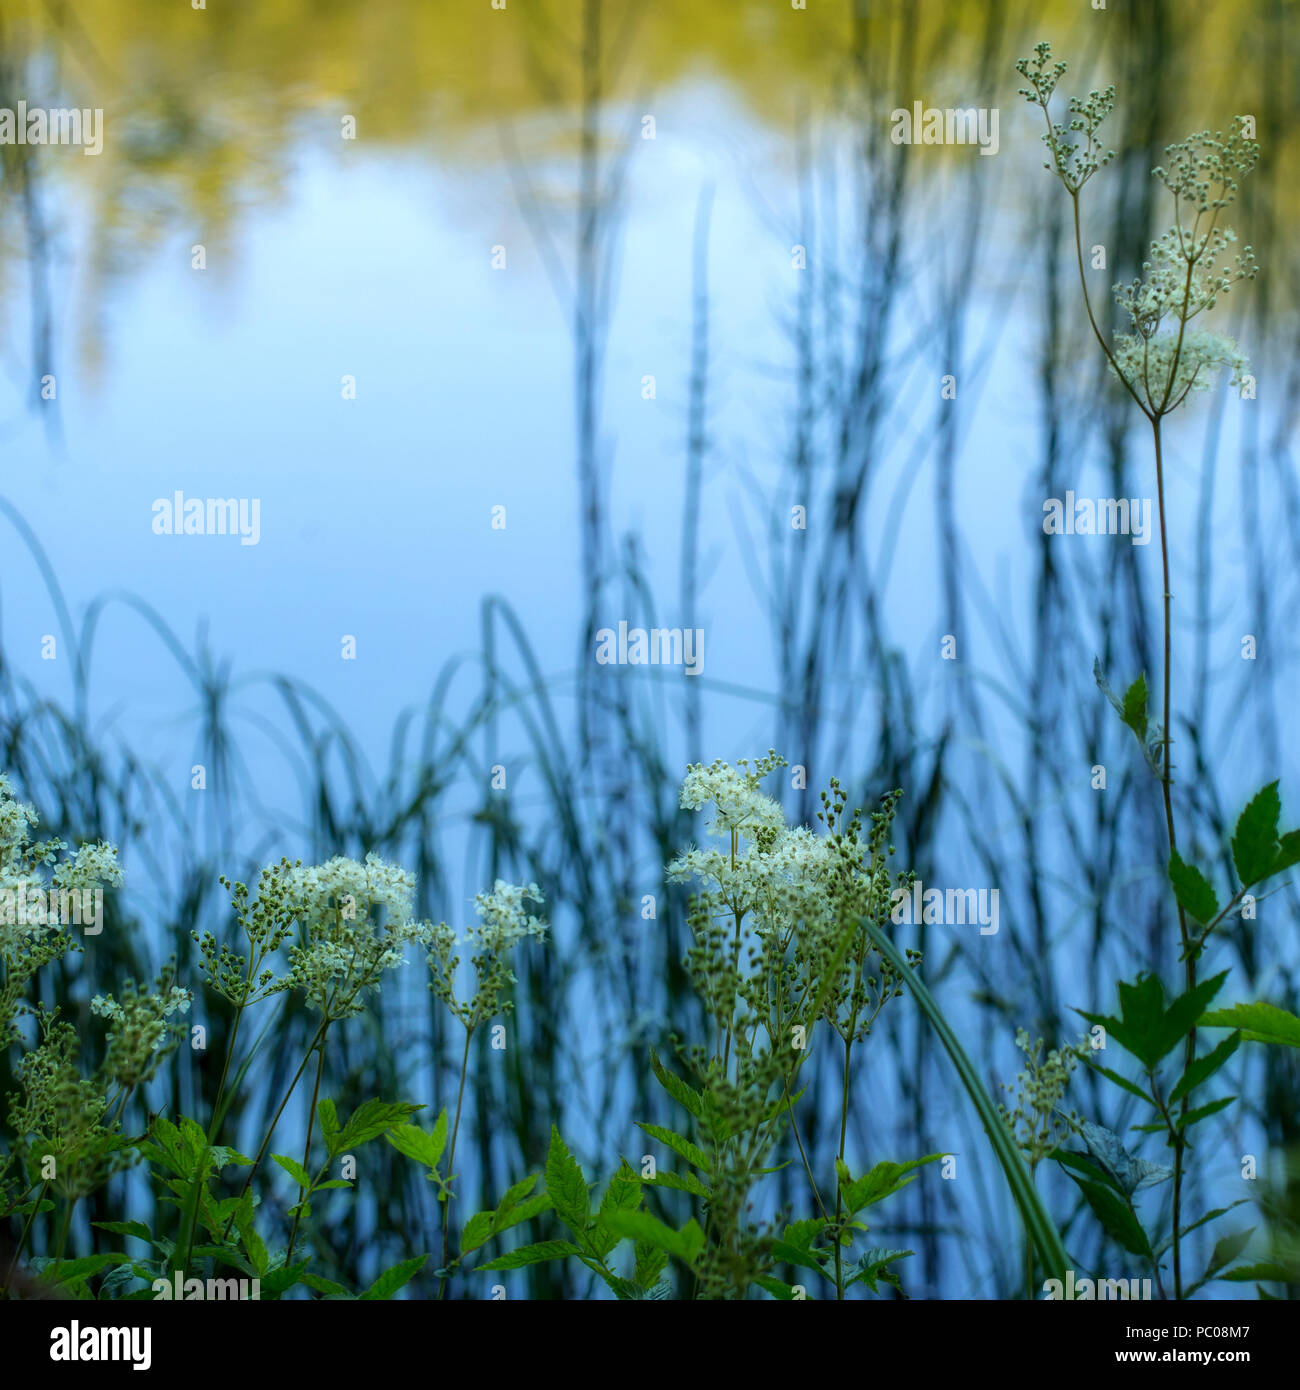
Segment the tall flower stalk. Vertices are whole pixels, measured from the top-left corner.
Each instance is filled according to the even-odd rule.
[[[1043,42],[1015,66],[1027,84],[1019,93],[1042,111],[1050,162],[1045,166],[1062,183],[1071,203],[1076,258],[1084,306],[1091,330],[1112,372],[1146,419],[1151,433],[1156,484],[1162,575],[1162,691],[1157,763],[1171,863],[1178,859],[1172,756],[1172,602],[1166,498],[1163,423],[1196,390],[1208,390],[1225,368],[1231,369],[1231,385],[1241,386],[1247,364],[1231,339],[1190,326],[1237,283],[1257,276],[1252,248],[1232,256],[1235,233],[1221,223],[1221,214],[1235,199],[1239,180],[1255,167],[1259,152],[1243,116],[1228,135],[1203,131],[1166,148],[1166,164],[1152,171],[1172,198],[1173,224],[1154,242],[1138,279],[1114,286],[1115,302],[1131,328],[1109,343],[1096,318],[1085,274],[1080,207],[1081,190],[1115,155],[1099,142],[1099,129],[1114,107],[1115,87],[1068,100],[1066,124],[1054,123],[1049,106],[1067,64],[1053,61],[1049,43]],[[1181,1254],[1183,1179],[1187,1141],[1182,1123],[1169,1124],[1173,1156],[1172,1258],[1175,1298],[1184,1297]],[[1187,991],[1196,989],[1199,943],[1193,940],[1181,898],[1177,912]],[[1185,1068],[1195,1060],[1196,1029],[1189,1028],[1185,1042]],[[1179,1121],[1187,1117],[1190,1096],[1184,1093],[1179,1104]]]

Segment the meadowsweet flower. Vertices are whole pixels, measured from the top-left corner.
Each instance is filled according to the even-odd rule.
[[[11,780],[4,774],[0,772],[0,870],[13,870],[21,861],[30,837],[30,831],[38,822],[38,815],[34,807],[28,803],[18,801],[14,795]]]
[[[1040,1037],[1031,1046],[1028,1033],[1022,1028],[1017,1030],[1016,1045],[1026,1058],[1026,1065],[1014,1084],[1006,1083],[1003,1089],[1016,1096],[1015,1107],[999,1106],[1000,1113],[1032,1169],[1081,1126],[1078,1115],[1061,1110],[1060,1106],[1072,1074],[1080,1061],[1089,1054],[1087,1040],[1050,1050],[1042,1057],[1043,1041]]]
[[[124,875],[117,858],[118,849],[105,841],[95,843],[82,845],[71,860],[65,860],[55,868],[52,877],[54,885],[61,889],[98,889],[123,886]]]
[[[680,804],[686,809],[714,808],[714,815],[707,828],[713,834],[721,836],[736,834],[751,838],[761,829],[784,830],[786,821],[780,804],[759,790],[760,781],[777,766],[784,765],[784,761],[771,751],[766,757],[758,760],[751,769],[747,759],[734,766],[719,760],[706,768],[702,765],[690,765],[681,789]]]
[[[42,1041],[23,1056],[15,1072],[23,1090],[9,1095],[9,1122],[29,1169],[49,1156],[55,1159],[52,1189],[71,1201],[87,1195],[133,1160],[120,1135],[105,1122],[108,1106],[102,1079],[83,1078],[78,1065],[79,1040],[76,1029],[69,1023],[57,1021],[52,1013],[37,1010]]]
[[[1251,247],[1229,258],[1236,234],[1220,222],[1220,213],[1236,199],[1240,179],[1252,171],[1258,160],[1258,145],[1246,135],[1246,118],[1240,118],[1229,133],[1202,131],[1166,148],[1166,162],[1151,171],[1173,199],[1173,225],[1153,242],[1139,277],[1113,287],[1116,303],[1129,320],[1132,332],[1118,335],[1110,348],[1103,343],[1111,372],[1126,386],[1153,424],[1182,404],[1193,390],[1208,390],[1227,366],[1232,386],[1241,387],[1249,364],[1231,339],[1203,331],[1187,332],[1187,324],[1209,310],[1240,281],[1255,279],[1258,270]],[[1043,138],[1053,159],[1046,167],[1056,174],[1075,204],[1077,234],[1080,189],[1114,155],[1099,144],[1099,128],[1114,107],[1114,88],[1069,101],[1070,122],[1064,126],[1052,122],[1048,109],[1066,64],[1052,63],[1050,44],[1039,43],[1032,57],[1015,65],[1028,84],[1020,93],[1043,112],[1048,128]],[[1098,338],[1102,336],[1089,303],[1088,311]]]
[[[413,921],[414,876],[371,853],[364,862],[338,857],[316,867],[295,866],[285,874],[287,896],[294,902],[304,941],[290,949],[285,987],[303,989],[310,1004],[330,1021],[361,1013],[366,993],[380,991],[383,974],[402,965],[407,944],[429,945],[433,924]]]
[[[26,1001],[28,984],[42,967],[81,947],[62,927],[61,913],[48,910],[52,894],[81,892],[121,886],[124,877],[113,846],[104,841],[84,845],[69,858],[66,845],[59,839],[32,840],[32,832],[40,820],[33,806],[15,798],[10,778],[0,773],[0,1048],[20,1039],[17,1020],[32,1011]]]
[[[476,922],[459,938],[448,924],[427,925],[428,963],[432,976],[429,988],[472,1033],[484,1020],[513,1011],[513,1003],[506,992],[517,980],[507,961],[512,950],[528,938],[545,941],[547,924],[528,909],[527,902],[541,906],[545,901],[537,884],[513,885],[498,878],[491,893],[475,895]],[[475,974],[475,993],[468,1001],[458,1000],[454,980],[461,960],[455,949],[460,944],[472,951],[471,961]]]
[[[114,1084],[130,1089],[151,1080],[162,1063],[179,1045],[185,1031],[179,1020],[169,1023],[171,1016],[188,1012],[193,998],[192,992],[174,984],[174,965],[170,965],[160,974],[153,990],[144,993],[133,980],[124,985],[120,1002],[109,995],[95,995],[90,1004],[92,1013],[110,1020],[102,1072]]]

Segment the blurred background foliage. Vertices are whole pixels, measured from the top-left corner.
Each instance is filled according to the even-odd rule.
[[[1192,816],[1188,858],[1221,857],[1244,794],[1280,774],[1287,807],[1300,798],[1288,736],[1300,515],[1292,455],[1297,389],[1297,6],[1289,0],[1111,0],[1104,14],[1076,1],[813,0],[800,12],[780,0],[665,0],[645,7],[598,0],[370,0],[212,0],[202,13],[170,0],[0,0],[0,104],[103,106],[110,135],[100,159],[52,159],[38,147],[0,147],[0,289],[10,310],[4,355],[29,382],[57,352],[112,360],[102,307],[180,228],[237,260],[246,212],[281,200],[304,149],[341,161],[392,152],[467,170],[503,165],[561,299],[554,344],[571,355],[573,398],[554,407],[574,453],[544,462],[578,521],[582,608],[565,614],[576,662],[558,679],[486,572],[466,582],[482,633],[473,661],[451,660],[390,730],[360,731],[294,671],[251,677],[228,653],[181,641],[142,595],[75,605],[42,550],[43,519],[1,498],[0,609],[48,603],[71,659],[67,689],[52,696],[22,655],[0,644],[0,760],[56,835],[120,842],[132,874],[109,931],[46,989],[86,1028],[89,995],[175,951],[183,974],[194,964],[190,930],[228,924],[216,874],[250,874],[264,858],[378,851],[418,872],[424,911],[457,922],[465,897],[499,875],[541,883],[555,927],[554,948],[522,957],[512,1046],[474,1058],[464,1209],[540,1165],[554,1119],[591,1172],[642,1152],[634,1119],[664,1120],[645,1060],[694,1021],[682,974],[684,902],[657,869],[698,832],[675,795],[686,758],[755,754],[712,736],[739,703],[814,784],[785,798],[791,817],[810,818],[818,786],[835,773],[864,800],[903,786],[898,855],[927,882],[998,884],[1005,918],[994,943],[919,928],[929,984],[977,1047],[991,1085],[1013,1075],[1016,1026],[1055,1042],[1080,1032],[1073,1007],[1109,1008],[1115,978],[1175,963],[1156,786],[1130,755],[1090,677],[1094,655],[1117,682],[1158,664],[1150,556],[1132,545],[1063,548],[1035,532],[1038,502],[1074,486],[1085,457],[1113,496],[1151,495],[1145,455],[1083,332],[1067,228],[1016,102],[1013,61],[1043,36],[1073,61],[1073,90],[1117,82],[1116,162],[1091,211],[1116,281],[1134,273],[1162,220],[1148,173],[1167,141],[1244,111],[1256,115],[1262,158],[1236,218],[1264,267],[1231,321],[1269,386],[1252,414],[1217,393],[1181,440],[1179,784]],[[582,656],[602,615],[698,614],[709,568],[699,499],[726,446],[710,394],[726,328],[711,317],[706,197],[691,280],[672,289],[692,310],[681,453],[661,463],[683,489],[679,532],[653,541],[615,519],[603,373],[632,142],[653,93],[721,89],[783,152],[793,199],[754,208],[780,248],[809,247],[807,275],[753,287],[781,321],[786,427],[766,461],[735,467],[748,490],[745,571],[712,581],[762,595],[752,634],[776,673],[768,685],[596,668]],[[914,1183],[876,1238],[918,1252],[906,1279],[912,1296],[1017,1296],[1022,1266],[999,1177],[924,1024],[901,1008],[882,1027],[852,1136],[863,1163],[941,1150],[960,1154],[961,1180]],[[1278,1231],[1299,1220],[1300,1073],[1276,1048],[1239,1061],[1246,1116],[1200,1154],[1198,1208],[1259,1193]],[[194,759],[210,772],[205,798],[146,744],[122,740],[96,693],[94,632],[108,606],[125,604],[156,634],[158,660],[184,676]],[[457,1047],[413,969],[333,1057],[335,1094],[448,1103]],[[353,1207],[322,1210],[314,1235],[332,1270],[354,1280],[432,1245],[438,1215],[426,1187],[397,1156],[372,1152]],[[1227,937],[1240,995],[1297,1006],[1296,902],[1290,889]],[[912,104],[1001,108],[1000,158],[890,143],[888,112]],[[1029,518],[1026,569],[1009,595],[974,560],[996,538],[969,527],[963,492],[972,473]],[[311,1030],[293,1005],[277,1016],[231,1122],[238,1136],[257,1132]],[[93,231],[67,342],[51,314],[51,210],[81,207]],[[1013,299],[1035,358],[1010,389],[1024,434],[974,404]],[[210,1011],[210,1049],[157,1088],[153,1108],[207,1113],[226,1020]],[[1070,1253],[1115,1277],[1125,1263],[1055,1187]],[[241,748],[236,709],[252,693],[284,767],[269,780]],[[542,1266],[512,1276],[511,1294],[599,1296],[570,1268]],[[820,1172],[833,1152],[831,1076],[804,1136]],[[86,1221],[152,1202],[136,1174],[115,1180]],[[957,409],[938,409],[928,385],[957,362],[975,387]],[[530,797],[488,790],[504,747],[530,770]],[[985,659],[946,667],[930,631],[969,634]],[[922,570],[939,593],[935,622],[897,599]],[[929,492],[921,526],[890,530],[921,475]],[[1136,1118],[1085,1092],[1077,1107],[1119,1131]],[[792,534],[788,508],[804,500],[830,523]],[[1240,1182],[1239,1157],[1265,1154],[1257,1190]],[[806,1205],[794,1167],[778,1178],[780,1200]],[[355,114],[365,140],[339,148],[341,115]],[[1100,761],[1112,771],[1106,796],[1091,793],[1086,773]],[[1233,659],[1242,630],[1260,639],[1256,664]],[[639,918],[644,893],[658,895],[658,921]],[[769,388],[758,379],[731,391],[750,402]],[[666,554],[675,584],[650,579]]]

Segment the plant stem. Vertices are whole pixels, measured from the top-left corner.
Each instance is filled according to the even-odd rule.
[[[224,1093],[230,1066],[234,1054],[244,1007],[241,1003],[236,1010],[213,1107],[207,1136],[210,1143],[215,1140],[221,1117],[220,1106]]]
[[[473,1028],[467,1027],[460,1074],[455,1114],[449,1148],[447,1167],[449,1185],[454,1177],[454,1160],[461,1117]],[[442,1228],[442,1251],[440,1269],[446,1270],[449,1251],[450,1189],[443,1199]],[[449,1277],[444,1273],[440,1280],[437,1299],[442,1300]]]
[[[843,1163],[845,1154],[850,1085],[850,1066],[854,1032],[850,1031],[845,1039],[845,1053],[842,1088],[840,1133],[838,1155],[839,1162]],[[837,1301],[843,1301],[844,1294],[840,1224],[843,1213],[843,1192],[837,1165],[836,1183],[835,1260]]]
[[[1161,552],[1163,599],[1163,733],[1161,782],[1167,832],[1171,857],[1178,850],[1172,793],[1171,754],[1172,600],[1166,515],[1161,417],[1158,413],[1152,421],[1157,486]],[[1174,1150],[1172,1217],[1172,1250],[1175,1300],[1182,1300],[1181,1237],[1182,1196],[1185,1138],[1180,1128],[1171,1131]],[[1185,986],[1189,992],[1196,987],[1196,958],[1192,951],[1185,911],[1180,902],[1177,907],[1180,936],[1185,958]],[[1194,1025],[1189,1029],[1185,1046],[1184,1071],[1195,1058],[1196,1032]],[[1180,1103],[1180,1117],[1186,1114],[1189,1100],[1185,1094]]]
[[[321,1086],[325,1054],[324,1049],[324,1036],[318,1048],[318,1063],[309,1115],[302,1165],[304,1172],[308,1171],[308,1166],[314,1122]],[[290,1265],[302,1214],[302,1206],[309,1192],[300,1186],[298,1202],[296,1208],[285,1260],[286,1267]]]
[[[33,1224],[35,1218],[45,1198],[49,1185],[50,1180],[46,1179],[43,1184],[25,1224],[12,1258],[5,1279],[5,1288],[7,1289],[13,1277]]]
[[[70,1228],[71,1218],[76,1204],[77,1198],[69,1198],[66,1203],[57,1239],[57,1243],[54,1255],[54,1264],[58,1264],[63,1259]]]
[[[326,1016],[318,1029],[262,1141],[239,1194],[241,1198],[247,1193],[268,1147],[276,1127],[303,1074],[318,1043],[323,1044],[331,1020]],[[233,1212],[224,1233],[227,1237],[235,1220]]]

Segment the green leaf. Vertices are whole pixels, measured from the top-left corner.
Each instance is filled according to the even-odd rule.
[[[539,1193],[504,1210],[499,1207],[494,1215],[492,1223],[492,1234],[498,1234],[536,1216],[552,1207],[552,1201],[549,1193]]]
[[[1218,1275],[1221,1280],[1229,1281],[1248,1282],[1257,1280],[1288,1283],[1295,1282],[1298,1269],[1280,1263],[1270,1262],[1260,1262],[1241,1266]]]
[[[300,1188],[307,1190],[312,1186],[310,1176],[298,1161],[285,1155],[273,1154],[272,1159],[293,1178]]]
[[[497,1206],[497,1218],[503,1217],[532,1192],[541,1175],[534,1173],[524,1178],[507,1189]]]
[[[1249,803],[1238,820],[1232,840],[1233,860],[1243,887],[1248,888],[1271,874],[1281,854],[1278,838],[1278,823],[1281,808],[1278,792],[1278,781],[1274,781],[1262,789]]]
[[[444,1107],[438,1118],[431,1133],[414,1124],[398,1124],[388,1131],[385,1136],[388,1142],[402,1154],[431,1169],[436,1169],[446,1145],[448,1134],[448,1123],[447,1112]]]
[[[1269,874],[1276,874],[1300,862],[1300,831],[1290,831],[1280,836],[1280,848],[1278,856]]]
[[[1132,729],[1140,741],[1145,742],[1148,720],[1147,715],[1148,689],[1144,674],[1140,674],[1125,693],[1120,711],[1123,722]]]
[[[518,1248],[478,1267],[482,1271],[515,1269],[542,1262],[581,1254],[579,1247],[563,1240],[550,1240]]]
[[[594,1246],[597,1253],[603,1260],[618,1243],[621,1237],[609,1227],[607,1218],[610,1213],[636,1210],[642,1202],[642,1187],[639,1179],[624,1159],[615,1175],[610,1180],[600,1205]]]
[[[665,1145],[697,1168],[706,1173],[711,1173],[712,1165],[708,1157],[700,1148],[684,1137],[667,1128],[642,1122],[637,1122],[638,1126],[649,1135]]]
[[[493,1234],[493,1211],[478,1212],[466,1222],[462,1232],[461,1247],[462,1258],[482,1246]]]
[[[556,1127],[552,1124],[552,1135],[545,1167],[546,1187],[554,1209],[563,1222],[577,1235],[584,1235],[588,1229],[590,1208],[588,1186],[580,1166],[567,1148]]]
[[[1114,1084],[1145,1101],[1148,1105],[1157,1108],[1154,1099],[1133,1082],[1128,1080],[1118,1073],[1090,1059],[1090,1066]]]
[[[317,1112],[323,1136],[326,1142],[327,1150],[332,1156],[335,1151],[334,1142],[340,1130],[336,1107],[334,1101],[329,1099],[323,1099],[318,1102]]]
[[[661,1187],[673,1190],[684,1191],[703,1200],[709,1200],[711,1194],[708,1188],[690,1171],[678,1174],[665,1169],[658,1169],[654,1178],[641,1179],[645,1185]]]
[[[796,1297],[795,1287],[769,1275],[765,1275],[756,1279],[757,1285],[769,1293],[775,1298],[782,1301],[794,1301]],[[809,1297],[805,1293],[805,1298]]]
[[[372,1285],[358,1296],[362,1301],[388,1300],[405,1285],[423,1268],[429,1257],[425,1254],[401,1262],[384,1272]]]
[[[96,1222],[92,1223],[95,1227],[114,1234],[134,1236],[152,1244],[153,1237],[147,1226],[138,1221],[128,1221],[124,1222]]]
[[[321,1276],[304,1272],[300,1278],[301,1283],[322,1294],[335,1298],[352,1299],[356,1297],[344,1286]]]
[[[1220,1099],[1203,1106],[1188,1111],[1186,1115],[1178,1118],[1177,1125],[1178,1130],[1185,1129],[1218,1112],[1231,1104],[1237,1099],[1236,1095],[1231,1095]]]
[[[936,1153],[900,1164],[886,1161],[878,1163],[864,1177],[853,1180],[846,1165],[837,1159],[836,1168],[848,1215],[853,1216],[865,1208],[888,1197],[914,1180],[914,1169],[938,1160],[945,1155]]]
[[[1184,1236],[1193,1230],[1216,1219],[1238,1206],[1246,1203],[1250,1199],[1242,1198],[1231,1203],[1226,1207],[1214,1209],[1181,1229],[1181,1235]],[[1155,1251],[1157,1258],[1161,1257],[1172,1245],[1172,1233],[1161,1240]]]
[[[652,1071],[664,1090],[678,1103],[697,1119],[703,1120],[705,1116],[704,1097],[680,1078],[665,1068],[653,1048],[650,1049],[650,1056]]]
[[[1232,1263],[1246,1248],[1256,1228],[1252,1227],[1220,1238],[1216,1243],[1205,1273],[1205,1278],[1209,1279]]]
[[[1223,1066],[1236,1051],[1241,1041],[1241,1032],[1233,1032],[1209,1053],[1193,1061],[1170,1094],[1169,1104],[1176,1103],[1198,1086],[1202,1084]]]
[[[705,1242],[703,1231],[692,1218],[679,1230],[675,1230],[649,1213],[642,1211],[609,1212],[604,1219],[609,1228],[620,1236],[647,1243],[660,1249],[690,1265],[702,1250]]]
[[[310,1261],[305,1259],[291,1266],[280,1266],[266,1272],[261,1279],[261,1293],[265,1296],[277,1297],[299,1282],[307,1270]]]
[[[329,1145],[329,1152],[331,1157],[361,1145],[385,1133],[396,1125],[402,1123],[411,1114],[425,1107],[421,1105],[385,1102],[376,1099],[365,1102],[355,1111]]]
[[[249,1260],[237,1250],[231,1247],[212,1245],[196,1245],[190,1251],[191,1259],[210,1259],[235,1269],[249,1278],[259,1277],[258,1272]]]
[[[645,1241],[637,1241],[634,1246],[635,1257],[634,1272],[634,1282],[643,1289],[651,1289],[658,1285],[659,1278],[668,1261],[669,1256],[667,1252]]]
[[[1121,982],[1118,988],[1122,1018],[1077,1011],[1089,1022],[1103,1026],[1119,1045],[1138,1059],[1147,1069],[1152,1069],[1182,1041],[1223,984],[1229,972],[1225,971],[1203,981],[1192,989],[1179,996],[1165,1009],[1164,990],[1158,977],[1144,973],[1133,983]]]
[[[783,1240],[775,1240],[770,1248],[774,1260],[813,1270],[833,1281],[833,1275],[824,1267],[824,1263],[830,1252],[807,1249]]]
[[[1127,1252],[1154,1261],[1154,1256],[1149,1240],[1129,1202],[1110,1187],[1071,1174],[1103,1227]]]
[[[269,1263],[269,1256],[265,1245],[255,1227],[253,1204],[251,1194],[246,1194],[236,1209],[235,1218],[237,1228],[249,1259],[259,1276],[265,1276]]]
[[[878,1292],[878,1281],[882,1280],[901,1291],[902,1285],[898,1275],[886,1267],[893,1262],[913,1255],[914,1251],[874,1248],[866,1251],[859,1260],[856,1272],[848,1282],[846,1287],[858,1282],[866,1282],[873,1292]]]
[[[1045,1276],[1064,1280],[1070,1262],[1056,1227],[1032,1181],[1029,1170],[997,1108],[948,1021],[924,983],[889,937],[875,924],[864,918],[861,924],[872,943],[912,993],[921,1010],[935,1030],[983,1124],[1024,1226],[1041,1262]]]
[[[810,1251],[816,1238],[827,1226],[827,1218],[820,1217],[803,1220],[786,1225],[783,1234],[783,1242],[799,1250]]]
[[[1206,1013],[1200,1020],[1200,1026],[1240,1029],[1243,1040],[1296,1047],[1300,1047],[1300,1018],[1285,1010],[1264,1002],[1249,1003],[1241,1002],[1228,1008]]]
[[[42,1278],[54,1283],[71,1284],[81,1281],[105,1268],[132,1263],[129,1257],[122,1253],[106,1253],[69,1260],[64,1260],[47,1266],[42,1272]]]
[[[1219,913],[1219,904],[1214,889],[1198,868],[1183,861],[1175,850],[1171,855],[1168,872],[1177,900],[1186,913],[1202,925],[1209,925]]]

